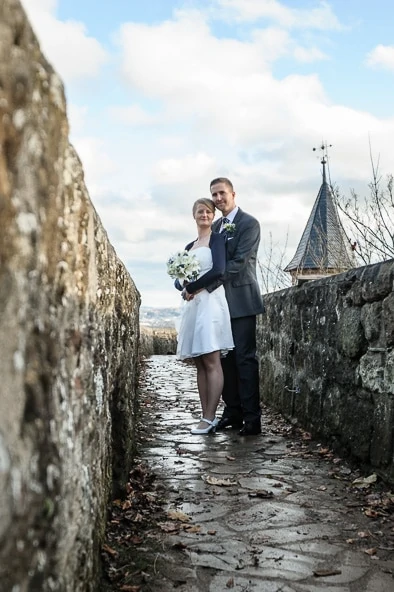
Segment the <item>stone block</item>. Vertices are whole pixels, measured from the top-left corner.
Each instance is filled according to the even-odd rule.
[[[376,394],[374,398],[373,429],[371,443],[371,461],[376,467],[383,468],[389,466],[393,462],[394,444],[394,397],[388,397],[384,394]]]
[[[377,301],[381,300],[390,294],[393,290],[394,265],[394,261],[389,261],[385,266],[375,265],[370,265],[365,267],[360,278],[362,282],[362,293],[363,299],[367,302]]]
[[[386,341],[382,321],[382,312],[383,308],[381,300],[380,302],[366,303],[361,310],[361,321],[367,341],[374,346],[386,346]]]
[[[366,348],[366,341],[363,326],[361,322],[361,308],[350,307],[352,308],[344,308],[340,314],[337,326],[337,332],[338,346],[343,353],[345,355],[350,358],[358,358]]]
[[[385,337],[385,345],[388,347],[394,347],[394,292],[386,297],[383,301],[383,317]]]

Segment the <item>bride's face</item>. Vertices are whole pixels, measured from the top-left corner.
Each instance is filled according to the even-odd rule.
[[[202,204],[197,207],[194,216],[198,227],[208,227],[212,225],[214,214],[211,210]]]

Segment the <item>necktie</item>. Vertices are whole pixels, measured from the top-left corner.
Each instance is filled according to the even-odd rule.
[[[224,229],[224,225],[230,223],[230,220],[228,218],[224,217],[222,219],[221,233]]]

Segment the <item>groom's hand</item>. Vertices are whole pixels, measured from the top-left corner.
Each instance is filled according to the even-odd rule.
[[[182,292],[182,298],[187,301],[192,300],[194,298],[194,294],[190,294],[186,291],[185,287]]]

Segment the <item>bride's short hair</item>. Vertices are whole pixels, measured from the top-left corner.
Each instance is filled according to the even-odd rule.
[[[216,207],[212,199],[208,198],[199,198],[194,202],[192,210],[193,215],[194,215],[199,205],[203,205],[206,206],[214,215]]]

